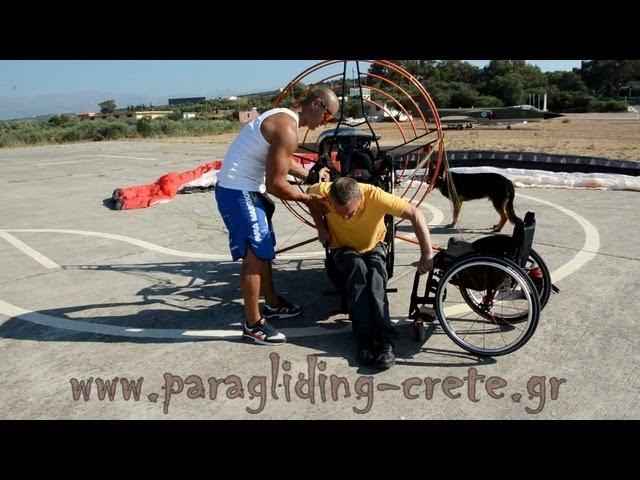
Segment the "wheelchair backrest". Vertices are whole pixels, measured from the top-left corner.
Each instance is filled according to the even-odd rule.
[[[535,230],[535,212],[527,212],[522,222],[517,222],[512,235],[514,251],[514,261],[524,267],[529,257],[532,246]]]
[[[524,268],[531,252],[535,229],[535,212],[527,212],[523,221],[519,221],[514,228],[512,236],[500,234],[486,236],[471,243],[453,237],[449,239],[448,248],[436,254],[437,260],[433,263],[440,269],[446,269],[464,256],[475,254],[490,254],[507,257]]]

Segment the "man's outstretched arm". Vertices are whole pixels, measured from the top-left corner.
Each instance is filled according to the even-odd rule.
[[[401,218],[410,220],[417,238],[420,244],[421,252],[421,257],[418,264],[418,269],[421,275],[433,269],[433,257],[435,253],[429,232],[428,225],[424,216],[416,207],[408,203],[400,215]]]

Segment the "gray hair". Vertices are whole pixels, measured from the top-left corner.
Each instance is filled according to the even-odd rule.
[[[341,207],[346,207],[352,200],[361,198],[362,194],[358,182],[351,178],[345,177],[340,177],[331,184],[329,193],[334,201]]]

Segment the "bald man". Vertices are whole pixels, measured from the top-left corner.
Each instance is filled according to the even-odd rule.
[[[286,342],[286,336],[268,324],[266,320],[295,317],[302,313],[302,308],[277,294],[273,283],[271,262],[275,257],[275,237],[271,221],[275,206],[265,194],[271,194],[283,200],[302,202],[309,206],[321,200],[320,196],[301,192],[289,184],[286,177],[290,174],[301,179],[306,179],[308,172],[294,161],[293,156],[298,146],[298,129],[305,126],[312,130],[331,121],[339,109],[339,100],[333,91],[326,87],[316,87],[297,105],[290,108],[277,108],[266,111],[246,125],[229,148],[224,158],[215,192],[218,207],[229,233],[229,244],[233,260],[242,259],[240,280],[244,303],[246,321],[243,326],[243,338],[259,344],[277,345]],[[266,299],[261,312],[258,303],[261,291]],[[320,170],[321,179],[328,180],[328,170]]]

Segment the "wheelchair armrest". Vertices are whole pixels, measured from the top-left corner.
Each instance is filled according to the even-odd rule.
[[[444,250],[439,250],[434,257],[434,267],[444,270],[460,257],[474,252],[475,251],[471,243],[464,241],[457,241],[452,237],[449,241],[449,246]]]
[[[444,251],[448,256],[456,258],[466,254],[474,252],[473,246],[470,242],[462,241],[458,241],[453,243]]]

